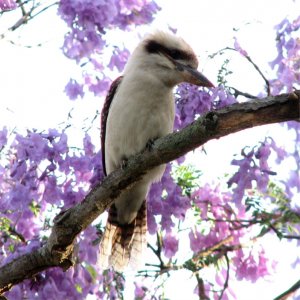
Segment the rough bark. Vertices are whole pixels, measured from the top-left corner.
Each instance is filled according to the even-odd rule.
[[[185,128],[155,141],[151,149],[147,149],[129,159],[125,167],[117,170],[111,174],[89,192],[82,202],[56,216],[50,237],[45,245],[39,249],[19,257],[1,267],[0,272],[0,295],[16,284],[42,271],[54,266],[59,266],[65,270],[73,265],[73,249],[76,236],[83,230],[105,210],[122,191],[141,178],[146,171],[160,164],[169,162],[179,157],[211,140],[239,131],[256,126],[293,120],[300,121],[300,90],[290,94],[285,94],[258,99],[209,112]]]

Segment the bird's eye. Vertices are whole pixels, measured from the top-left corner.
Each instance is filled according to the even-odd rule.
[[[169,54],[169,56],[176,60],[182,58],[182,53],[181,51],[176,49],[171,49],[173,50],[170,50],[168,54]]]

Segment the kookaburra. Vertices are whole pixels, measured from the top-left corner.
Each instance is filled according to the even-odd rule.
[[[141,41],[132,54],[126,65],[124,74],[113,82],[106,98],[101,117],[101,134],[102,158],[105,175],[109,174],[120,167],[127,158],[143,150],[148,142],[172,133],[175,113],[175,103],[173,95],[173,89],[178,83],[185,82],[206,87],[213,87],[212,83],[197,70],[198,64],[197,58],[191,47],[182,39],[174,35],[158,31]],[[121,194],[114,202],[110,208],[106,228],[100,246],[100,254],[99,263],[102,268],[107,268],[111,266],[117,271],[121,271],[129,264],[135,270],[139,265],[142,250],[146,245],[146,197],[151,184],[161,178],[165,169],[165,165],[161,165],[148,172],[143,178]]]

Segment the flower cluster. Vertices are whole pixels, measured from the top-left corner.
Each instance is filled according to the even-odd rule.
[[[2,11],[6,11],[13,10],[17,8],[17,4],[15,0],[0,0],[0,12]]]
[[[239,206],[244,196],[245,190],[254,188],[254,182],[256,182],[256,188],[263,193],[265,192],[268,184],[270,175],[275,175],[276,173],[270,170],[270,168],[268,165],[268,159],[271,153],[271,143],[266,139],[260,146],[249,149],[245,148],[241,152],[242,158],[232,160],[232,165],[238,166],[238,171],[229,179],[228,184],[230,187],[234,184],[237,184],[233,191],[234,195],[233,201]]]
[[[234,231],[231,223],[224,220],[231,220],[237,217],[230,202],[232,195],[228,193],[221,193],[219,186],[214,187],[206,183],[204,186],[198,189],[193,193],[192,198],[198,217],[201,221],[200,226],[192,228],[189,234],[191,250],[196,254],[201,251],[209,248],[218,242],[232,236],[232,242],[238,243],[239,236],[242,236],[243,231]]]
[[[83,84],[79,84],[76,80],[72,79],[70,79],[70,80],[66,86],[65,89],[65,91],[67,95],[70,99],[71,100],[76,100],[79,96],[82,98],[84,94],[83,89]]]
[[[101,179],[103,175],[100,153],[96,152],[88,134],[83,137],[83,150],[72,150],[68,144],[68,136],[64,130],[51,129],[46,132],[27,131],[24,135],[17,133],[8,140],[8,131],[5,127],[0,133],[1,140],[3,144],[1,154],[0,177],[0,194],[1,198],[0,207],[0,241],[1,249],[0,264],[4,264],[16,257],[40,247],[43,243],[43,238],[47,236],[50,225],[49,214],[62,206],[70,207],[82,200],[90,187]],[[27,281],[13,288],[7,295],[15,299],[21,299],[25,297],[33,299],[37,293],[40,299],[49,299],[49,294],[56,299],[63,299],[67,298],[78,299],[85,298],[87,294],[97,292],[96,275],[98,270],[94,269],[96,264],[98,248],[94,242],[98,237],[95,227],[90,227],[83,232],[78,241],[78,264],[72,269],[65,273],[58,268],[48,270],[38,275],[34,281]],[[3,148],[5,141],[11,144]]]
[[[300,66],[300,39],[298,34],[300,26],[300,17],[299,17],[292,21],[285,19],[275,27],[277,34],[276,40],[277,56],[270,64],[271,68],[276,71],[276,79],[271,80],[270,82],[273,94],[278,94],[281,92],[291,92],[295,89],[299,89],[300,85],[300,76],[299,72]],[[282,157],[289,157],[294,160],[296,166],[299,166],[300,162],[299,152],[300,130],[299,122],[291,121],[284,124],[288,129],[294,131],[296,136],[295,141],[295,149],[294,153],[282,153]],[[295,193],[299,195],[300,189],[300,176],[299,167],[296,167],[296,169],[292,169],[286,183],[285,188],[288,195],[291,199],[293,198]]]
[[[209,111],[213,105],[211,97],[209,93],[205,91],[199,89],[197,86],[188,84],[181,84],[176,91],[176,114],[174,128],[178,129],[182,128],[189,124],[195,120],[195,116],[202,114]]]
[[[233,192],[225,192],[221,190],[220,185],[212,185],[207,184],[195,190],[191,196],[196,217],[196,221],[189,232],[190,248],[193,253],[193,261],[202,264],[209,260],[214,260],[214,253],[213,249],[230,249],[236,247],[237,251],[231,252],[227,252],[228,260],[231,260],[230,268],[235,270],[227,280],[234,278],[238,280],[246,279],[253,282],[271,273],[272,267],[267,258],[267,254],[259,247],[251,247],[249,243],[248,249],[244,250],[241,246],[246,240],[250,241],[253,237],[250,228],[245,220],[250,219],[251,213],[247,212],[243,209],[238,209],[232,201],[233,196]],[[210,298],[216,297],[215,290],[219,290],[223,288],[227,275],[227,267],[222,267],[221,270],[216,270],[215,284],[210,281],[205,287],[206,294],[211,296]],[[222,299],[229,299],[235,294],[229,287],[223,295]],[[218,257],[222,252],[216,251],[215,253]],[[199,290],[195,288],[195,292],[198,294]]]
[[[176,103],[176,113],[174,127],[176,129],[180,129],[186,126],[195,120],[196,117],[205,113],[213,109],[221,108],[236,102],[236,99],[227,91],[223,87],[218,87],[213,89],[209,92],[198,87],[194,85],[188,84],[182,84],[177,88],[175,97]]]
[[[277,39],[276,37],[277,45],[277,49],[278,55],[270,64],[271,68],[276,70],[276,79],[271,80],[272,94],[278,94],[283,91],[288,92],[293,91],[293,87],[300,86],[300,76],[298,71],[300,67],[300,39],[297,34],[299,30],[300,26],[300,17],[291,22],[287,19],[285,19],[279,24],[275,28],[277,32]]]
[[[257,279],[265,276],[271,273],[268,269],[268,260],[266,256],[264,251],[262,249],[254,253],[246,253],[242,250],[238,250],[233,260],[236,272],[237,279],[242,280],[244,279],[252,281],[253,283],[257,281]]]
[[[174,217],[182,220],[185,218],[185,214],[188,208],[190,208],[190,200],[186,196],[182,195],[182,190],[176,183],[174,179],[171,175],[171,166],[172,165],[168,164],[165,172],[160,182],[153,184],[149,193],[148,198],[147,206],[148,212],[148,229],[151,234],[155,234],[158,228],[158,222],[160,225],[162,230],[164,230],[169,233],[170,233],[175,224],[172,219]],[[160,218],[156,218],[156,216],[160,216]]]
[[[83,93],[82,86],[86,84],[90,91],[98,95],[104,93],[109,86],[100,82],[110,82],[109,78],[102,72],[103,68],[107,66],[112,69],[115,65],[120,72],[124,68],[124,63],[127,59],[129,53],[127,49],[121,50],[117,47],[115,49],[108,64],[105,61],[102,54],[109,45],[105,37],[108,31],[118,29],[125,30],[140,25],[150,23],[159,9],[158,5],[153,0],[131,1],[124,1],[110,0],[98,1],[90,0],[86,1],[78,0],[74,1],[70,0],[61,0],[59,4],[58,12],[61,17],[66,23],[71,30],[66,34],[63,47],[63,51],[68,58],[73,59],[79,64],[87,64],[91,65],[94,71],[84,74],[84,83],[78,83],[74,82],[67,85],[66,90],[71,99],[75,99]]]

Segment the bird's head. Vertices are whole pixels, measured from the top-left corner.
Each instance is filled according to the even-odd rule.
[[[127,66],[127,70],[131,69],[138,70],[142,70],[148,74],[153,76],[162,81],[167,85],[172,87],[182,82],[186,82],[200,86],[209,87],[215,87],[204,75],[197,71],[198,63],[197,57],[192,49],[183,39],[172,34],[160,31],[156,31],[156,32],[146,37],[138,46],[135,50]]]

